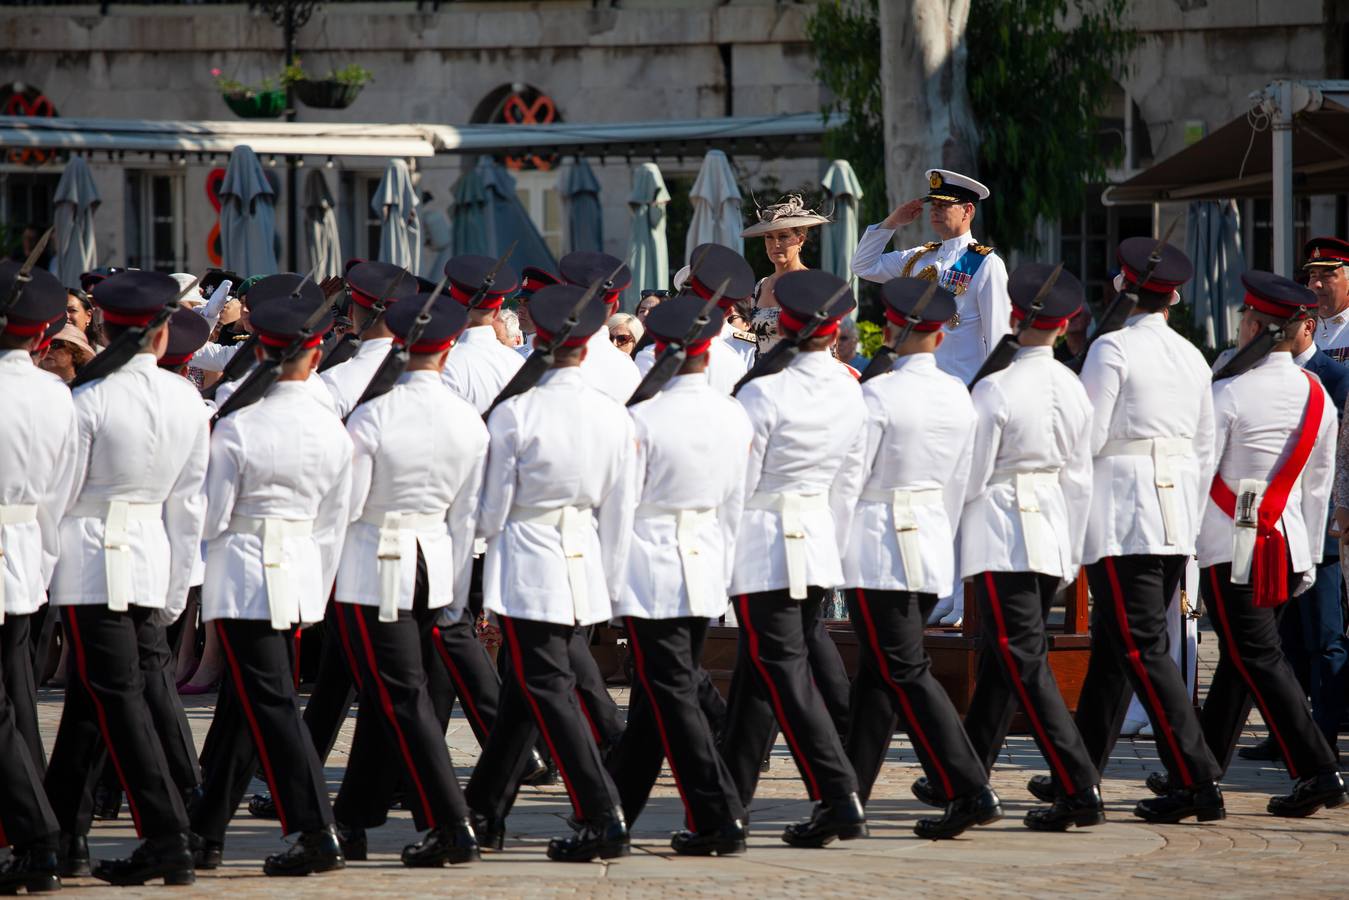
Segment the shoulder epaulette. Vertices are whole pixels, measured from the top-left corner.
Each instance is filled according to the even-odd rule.
[[[938,250],[941,246],[941,242],[937,241],[931,241],[922,245],[924,252],[930,252]]]
[[[757,345],[757,337],[753,332],[741,330],[734,330],[732,336],[736,339],[748,342]]]
[[[993,252],[994,248],[989,245],[984,245],[977,243],[971,243],[967,249],[981,255],[987,256]]]

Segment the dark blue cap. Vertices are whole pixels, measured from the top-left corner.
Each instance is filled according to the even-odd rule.
[[[486,277],[496,264],[496,259],[480,255],[468,254],[454,257],[447,262],[444,273],[449,279],[449,294],[462,304],[467,305],[482,286]],[[491,309],[500,307],[505,297],[515,292],[520,284],[517,274],[508,264],[503,264],[494,276],[492,284],[478,304],[478,308]]]
[[[538,336],[546,341],[552,340],[555,335],[559,334],[575,306],[589,288],[568,284],[550,286],[540,289],[531,299],[529,309]],[[600,292],[580,312],[577,326],[573,329],[563,345],[568,347],[582,345],[603,326],[609,315],[609,308]]]
[[[9,309],[4,332],[21,337],[34,337],[42,334],[48,324],[65,318],[67,293],[57,277],[50,272],[36,267],[30,272],[30,279],[22,291],[16,304]],[[8,297],[21,268],[21,262],[6,260],[0,263],[0,297]]]
[[[813,334],[826,335],[836,329],[838,321],[856,306],[853,295],[844,280],[824,270],[807,269],[788,273],[780,277],[774,286],[774,293],[781,308],[778,325],[790,331],[800,331],[818,312],[823,314],[825,321]]]
[[[577,251],[567,255],[559,262],[559,272],[563,281],[587,289],[594,281],[607,279],[612,275],[612,286],[604,296],[606,304],[617,302],[618,295],[630,285],[632,278],[631,270],[622,260],[604,253],[589,251]]]
[[[705,299],[710,299],[724,281],[728,283],[719,302],[722,309],[726,309],[738,302],[751,297],[755,283],[754,273],[748,262],[740,254],[729,248],[719,244],[706,243],[695,248],[689,258],[691,267],[689,281],[685,288]]]
[[[913,277],[899,277],[883,284],[881,290],[887,320],[902,327],[908,324],[909,318],[921,299],[933,285],[934,281]],[[943,287],[938,286],[919,315],[913,330],[919,332],[935,332],[956,314],[957,304],[955,294]]]
[[[175,368],[184,364],[207,342],[211,328],[206,319],[196,310],[181,307],[170,317],[168,327],[168,343],[166,351],[159,361],[160,366],[166,368]]]
[[[643,323],[647,331],[656,342],[684,341],[709,298],[703,298],[690,292],[684,292],[657,305],[646,318]],[[689,355],[705,352],[709,341],[718,335],[723,324],[723,318],[714,307],[709,316],[709,321],[690,342]]]
[[[1140,289],[1147,293],[1168,295],[1190,280],[1193,275],[1193,265],[1185,253],[1170,244],[1163,244],[1161,250],[1161,260],[1147,281]],[[1151,237],[1133,237],[1120,242],[1117,252],[1117,257],[1125,283],[1126,290],[1140,278],[1147,269],[1149,258],[1159,242]]]
[[[1255,311],[1278,318],[1305,319],[1314,314],[1318,304],[1316,295],[1309,289],[1289,279],[1265,271],[1253,270],[1242,274],[1241,279],[1247,291],[1243,304]]]
[[[430,309],[430,320],[415,344],[408,348],[410,353],[419,354],[440,353],[451,345],[467,325],[467,308],[448,295],[440,293]],[[404,342],[426,301],[432,295],[428,292],[416,296],[391,308],[385,317],[386,324],[400,342]]]
[[[353,302],[365,308],[371,308],[377,300],[382,300],[386,307],[416,294],[418,290],[417,279],[404,268],[390,264],[376,261],[361,261],[347,270],[345,277]]]
[[[1078,312],[1083,303],[1083,287],[1073,274],[1065,269],[1060,271],[1055,282],[1043,299],[1041,308],[1035,316],[1034,327],[1038,329],[1051,330],[1061,327]],[[1042,263],[1028,263],[1018,267],[1008,280],[1008,291],[1012,304],[1012,315],[1021,321],[1029,316],[1031,306],[1056,267]]]
[[[153,271],[133,270],[113,275],[97,283],[93,289],[92,300],[103,312],[104,323],[122,326],[146,325],[167,305],[175,300],[183,292],[179,282],[168,274]]]

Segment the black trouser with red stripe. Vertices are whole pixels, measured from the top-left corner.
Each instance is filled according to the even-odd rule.
[[[1091,630],[1092,652],[1074,720],[1097,772],[1103,773],[1120,731],[1132,694],[1136,692],[1154,729],[1158,752],[1174,786],[1184,787],[1216,780],[1222,772],[1205,742],[1184,677],[1168,653],[1166,611],[1184,573],[1187,557],[1175,555],[1134,555],[1104,558],[1086,568],[1093,601]]]
[[[745,818],[735,784],[718,752],[709,723],[699,705],[700,671],[698,667],[709,621],[702,617],[651,619],[627,617],[625,621],[636,675],[631,694],[627,727],[607,763],[621,799],[626,821],[631,825],[640,814],[659,775],[663,759],[668,761],[685,809],[687,827],[694,831],[711,831],[730,820]]]
[[[501,678],[487,650],[477,636],[474,616],[467,608],[456,623],[434,627],[427,646],[439,661],[439,672],[429,668],[428,673],[432,686],[432,697],[443,732],[448,725],[456,697],[480,746],[485,746],[497,717],[501,690]]]
[[[861,784],[860,797],[866,802],[886,756],[897,718],[903,723],[930,783],[949,799],[970,796],[987,785],[987,773],[977,757],[948,694],[931,674],[931,662],[923,643],[925,623],[938,601],[937,594],[850,588],[845,595],[853,627],[858,637],[859,666],[853,687],[853,705],[846,751]]]
[[[582,711],[597,743],[603,751],[617,744],[625,729],[624,717],[609,692],[590,648],[593,635],[593,626],[576,627],[569,642],[568,651],[571,668],[576,680],[576,690]]]
[[[36,705],[36,685],[31,651],[31,625],[36,615],[6,614],[0,629],[0,680],[10,705],[15,725],[27,746],[30,759],[37,768],[40,778],[47,762],[38,725]]]
[[[1219,639],[1220,656],[1201,715],[1204,737],[1225,772],[1253,701],[1257,704],[1292,778],[1297,779],[1338,770],[1335,753],[1313,719],[1308,701],[1283,653],[1278,630],[1278,616],[1287,604],[1276,608],[1254,606],[1252,586],[1232,584],[1230,562],[1202,569],[1201,591]]]
[[[806,636],[815,625],[827,590],[810,586],[806,600],[792,600],[786,589],[736,596],[734,600],[740,632],[735,676],[728,702],[727,725],[721,741],[721,753],[738,788],[742,805],[748,808],[753,797],[775,720],[781,728],[812,800],[836,801],[858,791],[858,780],[820,692],[813,680],[807,653]]]
[[[192,814],[193,831],[206,838],[223,842],[227,826],[260,763],[272,795],[283,834],[317,831],[334,823],[322,767],[301,717],[292,668],[294,647],[292,630],[275,630],[269,621],[218,619],[211,623],[217,630],[225,662],[220,699],[207,738],[212,748],[202,796]]]
[[[1050,669],[1045,624],[1059,585],[1058,577],[1030,572],[984,572],[972,579],[984,631],[976,686],[965,717],[965,728],[986,769],[990,772],[1004,743],[1015,712],[1019,706],[1031,726],[1031,734],[1055,778],[1069,796],[1097,785],[1099,777]]]
[[[28,616],[10,614],[0,629],[0,672],[4,673],[0,680],[0,847],[11,846],[21,848],[54,840],[59,827],[43,787],[40,758],[34,761],[29,737],[20,726],[12,696],[14,690],[24,691],[21,673],[12,671],[21,666],[28,671],[31,687],[31,660],[28,644]]]
[[[325,610],[321,649],[313,688],[304,708],[303,720],[320,760],[325,761],[332,750],[341,727],[347,717],[356,693],[351,671],[347,662],[352,647],[349,634],[344,633],[344,626],[336,614],[335,603],[331,598]]]
[[[471,809],[492,818],[504,818],[513,804],[520,780],[531,762],[530,750],[541,731],[569,794],[576,817],[583,821],[606,822],[619,805],[618,793],[603,766],[596,741],[580,705],[570,661],[569,646],[575,627],[500,615],[500,622],[513,675],[504,682],[498,719],[464,793]]]
[[[126,613],[113,612],[103,605],[63,606],[62,616],[71,645],[65,705],[44,784],[62,832],[79,835],[87,833],[91,819],[91,793],[100,773],[102,756],[106,752],[125,791],[138,834],[147,839],[186,831],[187,817],[178,788],[171,777],[163,746],[145,697],[145,677],[140,665],[137,632],[157,611],[133,606]]]

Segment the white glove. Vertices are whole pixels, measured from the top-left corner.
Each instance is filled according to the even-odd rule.
[[[204,306],[198,307],[198,311],[207,321],[212,330],[218,321],[224,306],[229,299],[229,293],[233,283],[226,279],[221,281]]]

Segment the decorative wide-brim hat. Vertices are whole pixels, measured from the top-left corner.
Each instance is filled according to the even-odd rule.
[[[810,210],[805,207],[803,199],[800,194],[789,194],[781,202],[757,209],[758,221],[744,229],[741,234],[742,237],[753,237],[788,228],[812,227],[832,222],[830,218],[814,210]]]

